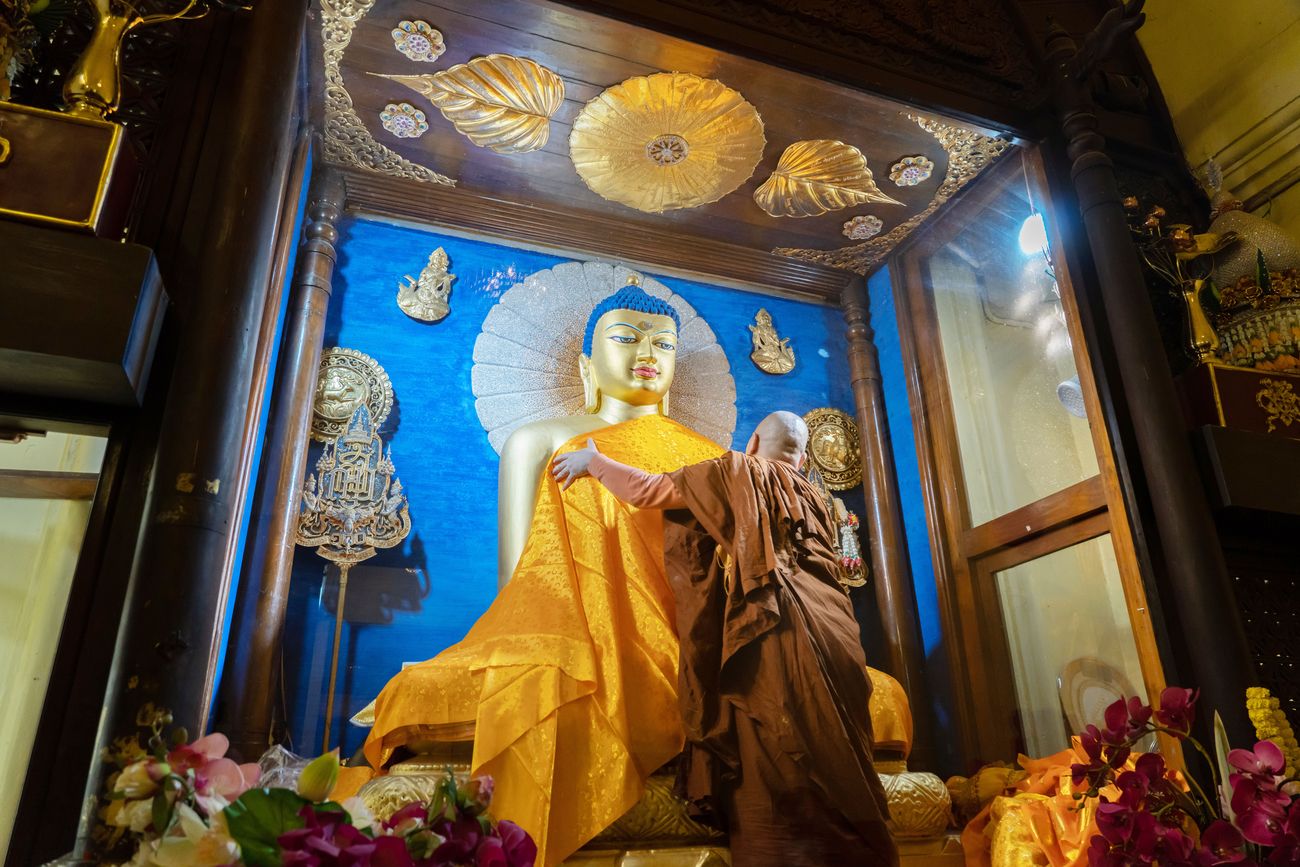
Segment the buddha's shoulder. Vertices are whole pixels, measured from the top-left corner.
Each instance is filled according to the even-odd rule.
[[[528,454],[545,452],[548,456],[571,439],[580,434],[592,432],[604,426],[605,422],[593,415],[576,415],[533,421],[516,428],[507,439],[503,449],[503,456],[509,454]]]

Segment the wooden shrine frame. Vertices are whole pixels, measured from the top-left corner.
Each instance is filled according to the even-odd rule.
[[[1011,154],[975,181],[931,223],[906,242],[889,260],[936,578],[941,621],[950,667],[960,751],[967,764],[1016,759],[1020,729],[986,709],[1017,707],[1003,619],[994,584],[995,573],[1105,534],[1111,536],[1147,695],[1153,700],[1166,685],[1128,516],[1079,317],[1077,301],[1052,206],[1045,192],[1036,202],[1045,216],[1052,259],[1099,467],[1098,474],[978,525],[972,522],[961,467],[961,456],[933,294],[926,288],[921,263],[979,217],[1002,183],[1022,169],[1040,191],[1049,189],[1042,158],[1036,147],[1022,150],[1022,160]],[[1176,762],[1176,750],[1165,744],[1167,754]]]

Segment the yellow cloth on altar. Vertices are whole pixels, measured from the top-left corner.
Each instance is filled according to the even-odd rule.
[[[1020,755],[1019,762],[1028,775],[1015,784],[1015,794],[996,796],[963,830],[961,839],[967,867],[1084,867],[1088,862],[1088,850],[1093,836],[1098,833],[1095,821],[1099,802],[1096,798],[1074,800],[1071,768],[1074,763],[1088,763],[1088,759],[1075,736],[1071,748],[1048,757],[1035,759]],[[1111,801],[1117,800],[1120,793],[1112,784],[1099,791]],[[1132,770],[1139,754],[1132,754],[1120,770]]]
[[[583,478],[563,492],[547,473],[541,482],[528,541],[512,578],[462,642],[395,675],[376,699],[375,723],[363,749],[372,767],[383,768],[397,748],[418,740],[474,740],[473,773],[493,775],[496,785],[491,814],[518,823],[536,839],[544,867],[555,865],[626,812],[641,796],[645,778],[683,749],[684,735],[677,703],[678,646],[671,595],[664,572],[662,511],[637,509],[621,503],[592,478]],[[590,437],[609,458],[658,474],[719,456],[721,446],[662,416],[653,415],[617,424],[570,440],[558,452],[580,449]]]

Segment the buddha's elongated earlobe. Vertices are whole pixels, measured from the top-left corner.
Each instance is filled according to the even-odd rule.
[[[659,409],[660,415],[667,417],[669,416],[669,403],[670,395],[666,393],[659,405]]]
[[[590,358],[582,354],[579,358],[579,375],[583,384],[584,396],[584,412],[588,414],[596,414],[600,404],[600,391],[594,374],[591,368]]]

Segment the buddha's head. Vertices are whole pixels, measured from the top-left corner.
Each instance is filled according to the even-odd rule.
[[[648,406],[662,403],[667,397],[674,376],[681,317],[667,301],[650,295],[638,285],[639,281],[634,275],[625,287],[596,306],[588,320],[579,368],[584,386],[586,411],[592,413],[599,411],[602,398],[610,397],[634,406]]]

